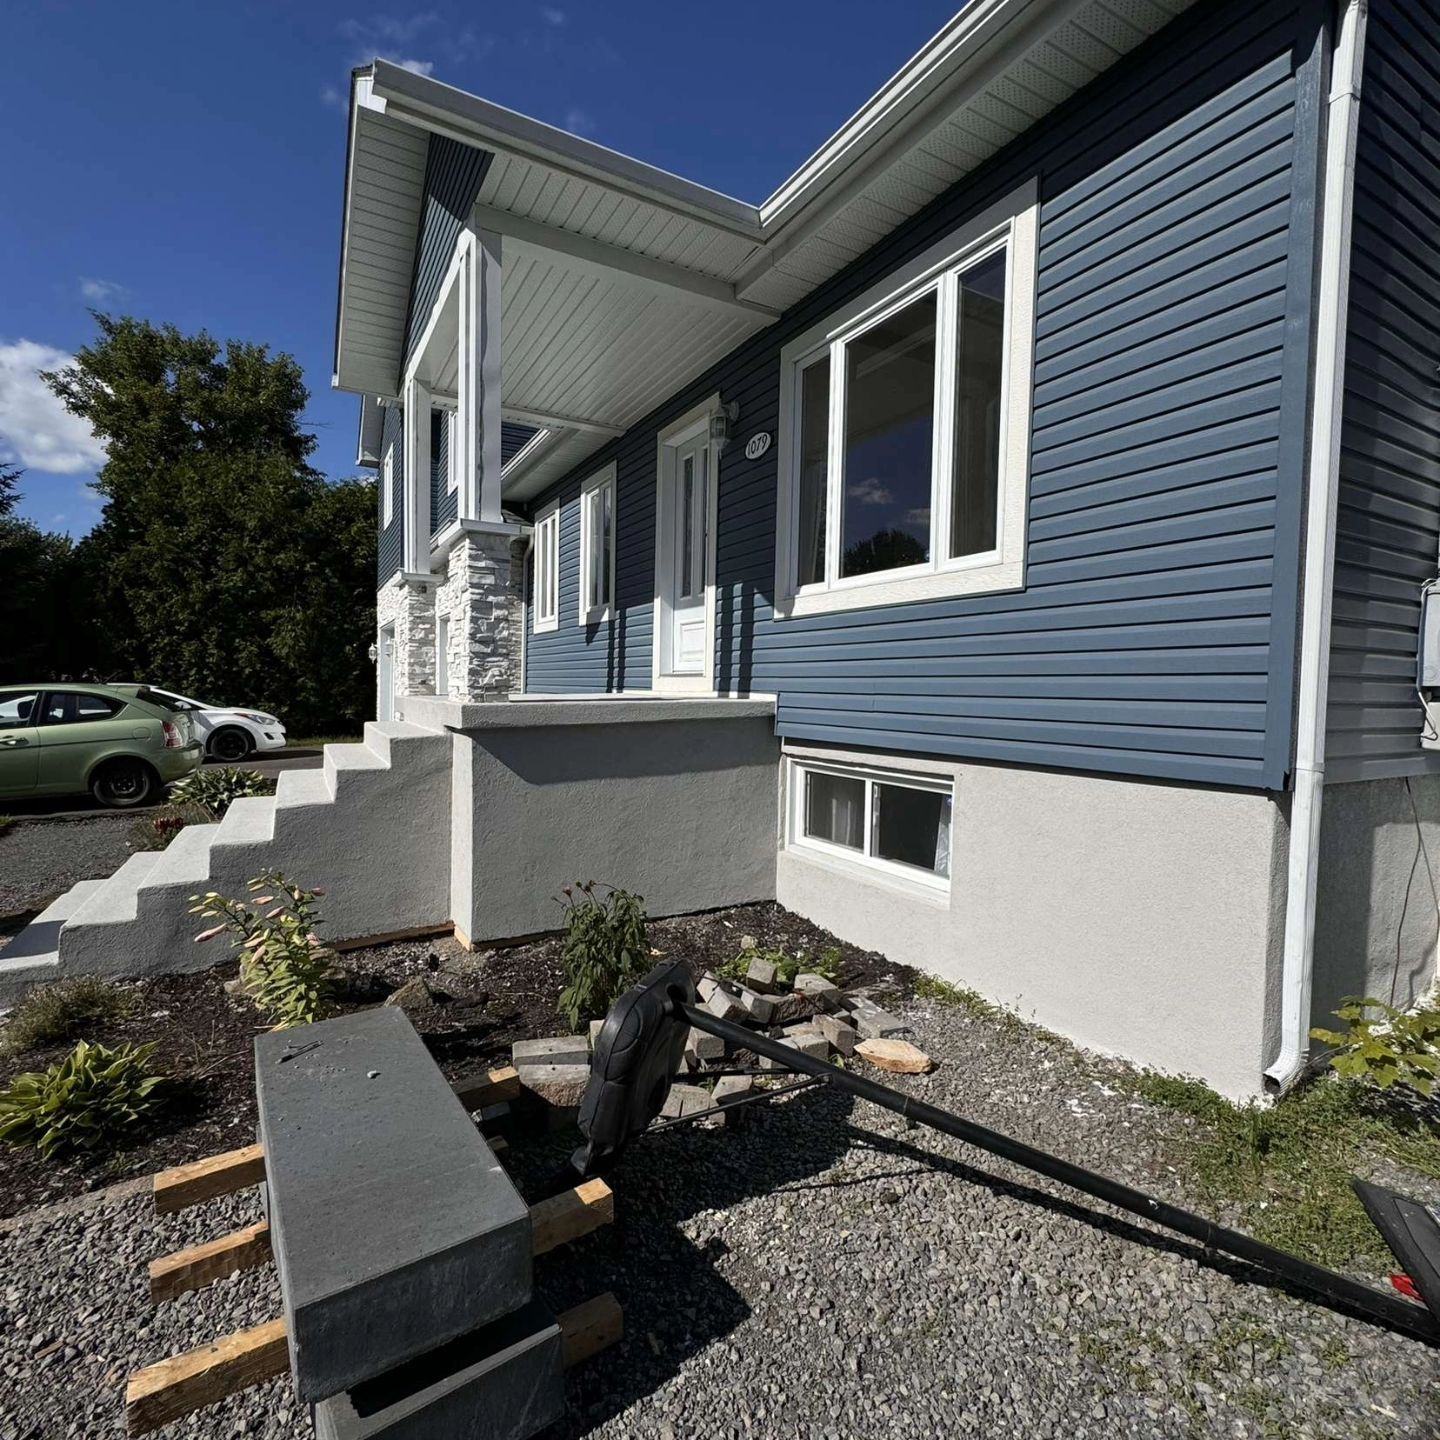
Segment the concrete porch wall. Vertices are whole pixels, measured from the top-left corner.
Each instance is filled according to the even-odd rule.
[[[773,705],[767,701],[652,699],[527,701],[464,705],[422,696],[403,701],[405,716],[416,723],[453,731],[451,878],[451,908],[458,930],[477,944],[557,928],[563,916],[555,898],[565,884],[594,879],[641,894],[652,917],[775,898],[777,741],[773,733]]]
[[[954,778],[952,886],[949,896],[790,846],[778,856],[777,900],[844,938],[982,993],[1081,1045],[1172,1073],[1197,1075],[1231,1098],[1256,1097],[1276,1045],[1274,995],[1280,967],[1288,828],[1282,808],[1268,795],[994,765],[894,759],[905,769],[944,773]],[[877,763],[879,756],[788,747],[786,752]]]

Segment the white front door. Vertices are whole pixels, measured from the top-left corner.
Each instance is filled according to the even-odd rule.
[[[377,718],[382,721],[392,720],[395,714],[394,693],[394,653],[395,637],[393,625],[381,628],[379,639],[377,690]]]
[[[706,607],[710,465],[710,444],[704,433],[675,447],[673,468],[670,476],[668,593],[664,598],[668,633],[662,637],[662,661],[668,674],[701,676],[705,670]]]

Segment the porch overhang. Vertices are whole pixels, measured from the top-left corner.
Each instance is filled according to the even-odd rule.
[[[399,385],[430,135],[444,136],[489,154],[471,224],[503,239],[502,405],[505,418],[545,432],[504,466],[504,496],[523,501],[574,468],[834,275],[1184,10],[1193,0],[973,0],[762,205],[751,205],[380,59],[353,75],[334,384],[366,395],[395,395]]]

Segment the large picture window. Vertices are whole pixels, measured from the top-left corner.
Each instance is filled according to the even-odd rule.
[[[559,505],[552,505],[547,512],[537,517],[534,529],[534,545],[532,559],[533,629],[536,633],[556,630],[558,626],[559,604]]]
[[[611,612],[615,579],[616,468],[613,463],[583,483],[581,497],[581,580],[579,604],[579,620],[581,624],[593,624],[605,620]]]
[[[949,780],[849,765],[817,763],[797,759],[790,762],[790,845],[849,859],[926,884],[947,887],[950,873],[952,790]]]
[[[1034,314],[1036,205],[1033,183],[995,206],[885,282],[786,347],[783,353],[777,614],[783,616],[1013,588],[1022,585]]]

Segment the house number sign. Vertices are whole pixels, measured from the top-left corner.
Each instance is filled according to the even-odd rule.
[[[753,435],[747,440],[744,450],[745,457],[749,460],[756,460],[763,456],[769,449],[771,442],[771,433],[762,431]]]

